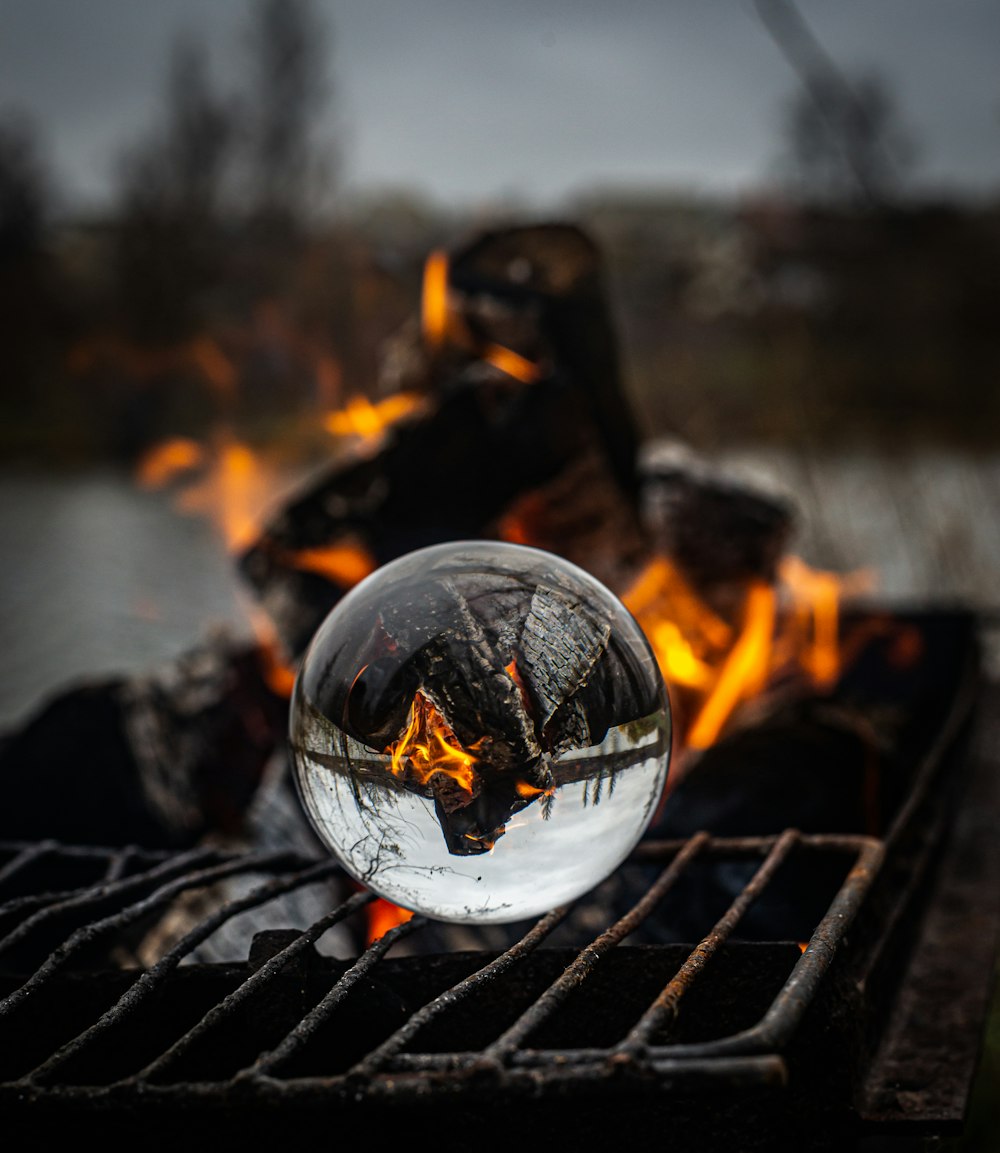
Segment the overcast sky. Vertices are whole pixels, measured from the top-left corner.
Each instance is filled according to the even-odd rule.
[[[758,19],[749,0],[514,0],[327,0],[318,4],[329,26],[330,71],[335,87],[328,130],[340,138],[344,176],[353,187],[410,186],[446,203],[507,197],[547,203],[596,185],[672,186],[721,192],[748,190],[767,182],[777,154],[782,106],[798,86],[797,76]],[[204,40],[222,87],[238,77],[240,38],[253,0],[0,0],[0,110],[19,109],[34,116],[50,164],[64,188],[93,203],[109,195],[119,152],[153,122],[160,99],[169,49],[178,33],[193,32]],[[978,193],[1000,190],[1000,2],[987,0],[801,0],[799,8],[826,49],[844,70],[877,70],[889,84],[918,151],[912,177],[927,187]]]

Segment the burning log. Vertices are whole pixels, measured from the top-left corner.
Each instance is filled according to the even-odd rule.
[[[484,537],[534,543],[575,561],[609,584],[621,584],[644,550],[637,500],[637,439],[621,384],[617,352],[596,249],[576,228],[552,226],[488,233],[446,260],[439,255],[428,260],[422,318],[400,331],[382,366],[381,391],[424,398],[387,431],[377,450],[335,466],[280,512],[239,563],[293,658],[300,654],[317,627],[353,581],[319,563],[325,555],[351,556],[375,567],[416,548],[446,541]]]
[[[794,527],[794,509],[785,497],[723,473],[683,445],[660,445],[642,468],[643,522],[655,551],[672,559],[696,588],[709,596],[721,586],[744,586],[751,581],[774,582]]]

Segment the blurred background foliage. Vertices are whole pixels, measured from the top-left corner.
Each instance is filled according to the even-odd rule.
[[[404,189],[356,197],[342,191],[338,148],[326,131],[337,105],[325,40],[333,31],[309,2],[266,0],[248,8],[239,86],[222,85],[197,39],[178,37],[164,66],[160,114],[138,139],[122,143],[112,203],[98,215],[66,211],[47,159],[43,129],[11,109],[0,118],[0,299],[8,332],[0,416],[0,457],[57,464],[101,460],[128,461],[165,436],[202,436],[222,421],[245,437],[308,452],[315,416],[372,387],[383,341],[417,305],[422,263],[431,248],[457,240],[483,222],[480,210],[440,206]],[[701,446],[810,440],[825,447],[859,439],[931,439],[992,448],[997,438],[1000,292],[1000,197],[971,204],[909,196],[906,171],[918,146],[878,74],[844,75],[827,56],[789,4],[760,1],[758,13],[801,80],[775,131],[780,178],[767,193],[736,198],[610,187],[568,200],[563,215],[589,229],[605,251],[611,297],[619,318],[628,387],[648,435],[675,433]]]

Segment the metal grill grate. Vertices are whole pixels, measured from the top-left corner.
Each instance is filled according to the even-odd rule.
[[[477,1015],[476,1002],[485,995],[493,1005],[505,981],[518,981],[517,968],[573,917],[574,905],[552,910],[509,947],[433,997],[341,1072],[322,1079],[332,1095],[416,1095],[456,1083],[455,1073],[490,1076],[498,1085],[618,1077],[627,1069],[679,1078],[713,1076],[774,1083],[786,1075],[780,1053],[792,1036],[859,907],[885,851],[880,842],[861,837],[803,836],[790,830],[778,837],[725,840],[701,834],[683,843],[652,842],[644,845],[635,862],[659,874],[620,917],[574,952],[557,976],[492,1039],[475,1049],[422,1049],[421,1035],[448,1014]],[[128,986],[95,1019],[42,1054],[19,1042],[20,1059],[30,1064],[5,1079],[2,1092],[42,1099],[86,1086],[87,1095],[120,1100],[131,1094],[191,1092],[184,1073],[186,1059],[214,1034],[230,1029],[242,1010],[279,986],[330,929],[359,915],[371,897],[357,892],[307,928],[292,934],[273,956],[248,973],[192,1025],[141,1066],[100,1087],[88,1083],[101,1062],[91,1059],[119,1029],[139,1030],[193,950],[229,920],[337,873],[336,865],[286,853],[222,855],[206,850],[161,859],[134,851],[112,852],[38,845],[12,850],[0,878],[9,887],[45,866],[70,864],[102,869],[100,880],[78,890],[23,894],[0,905],[0,961],[15,962],[37,936],[48,940],[57,925],[70,927],[65,936],[25,979],[7,976],[9,991],[0,1003],[0,1030],[14,1038],[96,947],[165,912],[181,894],[236,876],[261,878],[247,894],[213,909],[147,969],[122,972]],[[749,1028],[701,1042],[670,1041],[694,986],[712,980],[714,959],[733,937],[749,908],[774,884],[776,875],[803,855],[831,856],[843,864],[843,881],[765,1013]],[[638,933],[696,864],[752,863],[753,875],[614,1044],[545,1048],[533,1043],[612,952]],[[257,1053],[251,1045],[240,1055],[230,1078],[207,1081],[201,1092],[223,1094],[230,1085],[294,1084],[296,1063],[359,986],[373,979],[393,946],[426,930],[427,922],[419,916],[389,931],[334,975],[331,985],[276,1043]],[[675,957],[677,947],[647,946]]]
[[[432,1125],[438,1149],[466,1149],[471,1139],[527,1117],[534,1134],[598,1150],[626,1130],[634,1141],[670,1138],[674,1148],[777,1148],[785,1138],[804,1148],[852,1148],[862,1098],[875,1102],[869,1114],[896,1123],[894,1086],[910,1044],[905,1027],[881,1041],[891,1001],[931,913],[983,888],[967,867],[970,846],[990,868],[992,837],[966,827],[957,874],[948,845],[952,797],[961,796],[966,766],[978,781],[980,826],[996,811],[995,733],[980,721],[970,758],[964,740],[979,692],[969,678],[911,771],[911,790],[885,837],[802,833],[648,841],[593,894],[497,938],[465,934],[442,949],[442,925],[416,916],[365,947],[370,895],[357,890],[335,862],[300,851],[237,852],[206,846],[182,854],[41,844],[0,844],[0,1114],[8,1140],[78,1135],[83,1124],[114,1128],[145,1148],[212,1147],[223,1136],[255,1148],[303,1123],[375,1125],[384,1140],[409,1138],[415,1125]],[[953,998],[976,986],[993,953],[956,940],[943,951],[938,918],[928,930],[948,974],[955,970],[954,947],[970,962]],[[975,1052],[974,1036],[951,1094],[958,1106]],[[218,939],[243,944],[231,957],[210,959]],[[874,1063],[892,1074],[871,1087],[860,1083]],[[287,919],[287,910],[312,907],[319,915]],[[971,1023],[983,1010],[975,995],[966,1007]],[[936,1065],[927,1082],[943,1083]]]

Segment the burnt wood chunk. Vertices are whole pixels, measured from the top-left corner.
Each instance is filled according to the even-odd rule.
[[[208,833],[237,834],[270,759],[284,738],[288,703],[269,688],[258,648],[243,641],[213,637],[146,675],[105,679],[62,690],[0,745],[0,784],[6,800],[0,808],[0,839],[53,839],[84,844],[177,848],[189,846]]]
[[[586,682],[596,662],[606,649],[610,633],[610,622],[596,620],[584,609],[580,601],[555,588],[540,586],[535,592],[521,634],[521,666],[537,704],[539,726],[544,729],[559,707],[565,702]]]
[[[346,546],[360,548],[375,566],[427,545],[465,539],[509,539],[557,551],[612,585],[642,550],[636,475],[638,443],[622,381],[597,248],[582,232],[569,226],[552,225],[489,232],[458,248],[450,256],[450,290],[461,336],[443,347],[425,341],[416,323],[404,326],[380,372],[380,387],[422,391],[425,403],[386,432],[377,449],[335,463],[282,508],[239,562],[240,570],[273,621],[290,656],[296,657],[349,586],[296,566],[301,550]],[[504,369],[501,350],[522,358],[531,370],[524,379]]]
[[[658,453],[642,469],[642,507],[644,527],[654,548],[672,558],[697,587],[704,589],[723,584],[753,580],[773,581],[794,527],[794,509],[787,497],[726,473],[685,448],[673,446]]]

